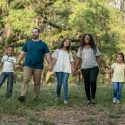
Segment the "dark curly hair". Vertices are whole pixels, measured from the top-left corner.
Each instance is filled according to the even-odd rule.
[[[84,48],[85,44],[85,38],[87,34],[90,38],[90,47],[94,50],[95,54],[97,50],[96,51],[97,47],[96,49],[96,44],[91,34],[87,33],[85,34],[83,34],[79,36],[80,44],[80,48]]]

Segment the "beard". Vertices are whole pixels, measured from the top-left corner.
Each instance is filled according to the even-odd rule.
[[[33,40],[34,39],[38,39],[40,37],[37,35],[32,35]]]

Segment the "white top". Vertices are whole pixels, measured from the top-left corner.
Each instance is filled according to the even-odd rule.
[[[14,72],[14,66],[16,62],[16,58],[13,56],[4,55],[2,58],[1,62],[3,63],[3,68],[2,72]]]
[[[97,58],[95,57],[100,55],[100,52],[97,47],[96,54],[92,48],[79,48],[77,53],[77,57],[81,58],[82,60],[81,65],[81,69],[86,69],[91,68],[99,65],[98,64],[98,63],[96,59]]]
[[[54,73],[55,72],[59,72],[72,73],[71,66],[71,64],[74,60],[72,56],[72,53],[70,52],[65,51],[61,49],[56,49],[52,55],[52,59],[53,58],[57,60],[53,68]]]
[[[124,73],[125,69],[125,64],[123,63],[124,64],[114,63],[111,65],[111,67],[113,70],[112,82],[124,82],[125,81],[125,77]]]

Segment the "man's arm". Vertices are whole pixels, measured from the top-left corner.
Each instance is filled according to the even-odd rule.
[[[21,52],[17,60],[16,64],[19,65],[20,65],[21,60],[24,58],[25,54],[25,52],[21,51]]]
[[[49,70],[52,70],[52,59],[50,53],[46,53],[48,54],[45,54],[45,59],[46,57],[47,62],[49,65]]]

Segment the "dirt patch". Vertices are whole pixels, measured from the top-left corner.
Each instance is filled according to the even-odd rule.
[[[14,115],[0,115],[0,125],[26,125],[25,122],[27,119],[28,118],[20,116]]]
[[[76,109],[67,107],[64,109],[60,109],[62,110],[56,109],[52,109],[52,108],[45,111],[41,112],[37,114],[37,117],[39,120],[44,119],[48,119],[54,123],[54,124],[59,125],[90,125],[92,122],[92,124],[101,125],[108,125],[108,116],[107,112],[99,112],[96,107],[87,107],[83,109]]]

